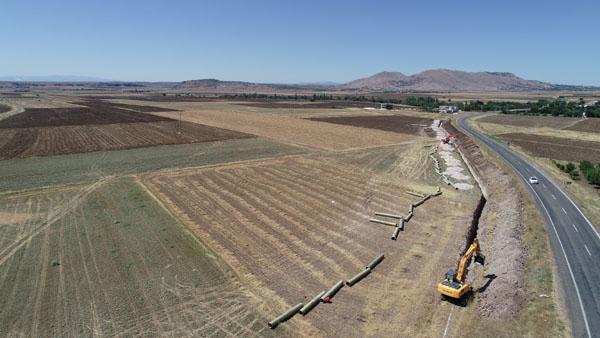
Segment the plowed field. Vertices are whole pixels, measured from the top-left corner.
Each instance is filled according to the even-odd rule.
[[[382,116],[351,116],[339,117],[317,118],[311,118],[310,120],[353,126],[394,132],[417,135],[424,135],[423,130],[425,126],[430,126],[433,121],[430,119],[411,116],[397,115],[384,115]]]
[[[499,134],[497,136],[505,140],[511,142],[511,145],[515,145],[520,147],[525,151],[533,156],[566,161],[579,162],[583,160],[588,160],[595,163],[600,162],[600,142],[588,141],[530,134],[520,133]]]
[[[365,176],[344,171],[313,161],[300,158],[289,158],[201,169],[194,169],[144,176],[141,181],[205,244],[231,265],[251,292],[257,295],[267,316],[273,318],[292,305],[307,301],[321,291],[327,289],[340,279],[347,279],[363,269],[368,262],[381,253],[387,257],[367,278],[351,288],[346,286],[335,297],[332,304],[321,304],[305,317],[297,316],[281,326],[303,335],[321,335],[329,337],[399,336],[440,336],[443,331],[450,305],[439,301],[436,285],[446,269],[457,264],[459,251],[464,245],[466,232],[474,205],[448,198],[433,198],[415,210],[415,215],[396,242],[391,240],[392,228],[367,222],[375,210],[406,214],[410,204],[419,199],[404,193],[402,187],[379,184]]]
[[[600,133],[600,118],[589,118],[584,120],[583,120],[567,128],[564,130],[580,131],[592,133]]]
[[[164,122],[87,125],[82,125],[55,127],[0,129],[0,159],[6,159],[81,153],[99,151],[126,149],[167,145],[217,141],[232,139],[250,138],[254,136],[234,131],[197,124],[184,122],[182,126],[182,133],[178,134],[177,121],[162,121]]]

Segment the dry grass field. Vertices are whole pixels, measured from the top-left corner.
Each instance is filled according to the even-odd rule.
[[[267,336],[271,334],[264,324],[266,320],[257,308],[255,300],[219,260],[167,214],[145,190],[130,178],[91,184],[83,187],[57,188],[0,196],[1,214],[9,216],[1,227],[0,278],[0,332],[10,337],[153,336],[204,336],[237,337]]]
[[[508,115],[496,114],[498,115],[489,115],[478,119],[479,122],[486,123],[495,123],[495,124],[529,128],[544,128],[559,129],[571,126],[582,120],[578,118],[571,118],[547,116],[538,116]]]
[[[259,296],[269,316],[273,317],[290,306],[308,300],[340,279],[347,279],[362,269],[374,257],[383,252],[387,257],[367,279],[351,288],[342,289],[331,304],[321,304],[305,318],[296,317],[287,324],[300,334],[350,337],[395,335],[401,328],[406,336],[438,335],[443,329],[448,304],[440,303],[435,285],[445,267],[454,266],[465,241],[464,235],[470,223],[472,204],[446,198],[434,198],[416,210],[415,215],[397,241],[390,240],[392,228],[367,222],[376,210],[406,214],[410,204],[419,199],[403,193],[403,187],[383,185],[370,180],[367,176],[341,171],[336,168],[300,158],[291,158],[286,160],[274,160],[204,169],[196,169],[146,176],[141,180],[166,206],[168,210],[189,227],[199,238],[230,264],[250,289]]]

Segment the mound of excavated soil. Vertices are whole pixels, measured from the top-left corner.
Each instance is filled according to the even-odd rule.
[[[486,265],[484,269],[486,280],[481,283],[475,283],[475,290],[478,303],[478,308],[481,315],[493,319],[508,319],[514,317],[525,303],[527,296],[524,279],[525,269],[528,251],[522,239],[524,231],[523,220],[522,196],[513,177],[484,157],[477,145],[469,137],[459,132],[448,120],[443,123],[444,128],[450,134],[462,134],[456,141],[459,150],[465,159],[471,166],[481,185],[487,200],[480,219],[478,232],[477,236],[481,244],[482,250],[486,258]],[[469,277],[474,278],[472,272]],[[478,269],[472,267],[471,271]]]

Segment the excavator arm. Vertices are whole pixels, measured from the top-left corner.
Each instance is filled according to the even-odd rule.
[[[461,299],[463,295],[467,293],[471,288],[469,284],[465,282],[466,270],[469,263],[474,254],[476,263],[484,264],[485,257],[481,254],[478,240],[476,238],[473,243],[462,258],[459,264],[458,270],[449,270],[446,274],[445,279],[439,283],[438,288],[439,292],[444,296],[456,299]]]

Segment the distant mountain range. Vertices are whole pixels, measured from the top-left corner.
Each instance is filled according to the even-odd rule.
[[[422,93],[492,91],[548,91],[552,90],[573,91],[585,91],[600,90],[600,87],[584,86],[562,85],[523,79],[511,73],[503,72],[467,72],[443,69],[435,69],[408,76],[398,72],[382,72],[366,78],[359,79],[343,84],[327,82],[292,84],[280,84],[258,83],[235,81],[224,81],[213,79],[190,80],[179,82],[131,82],[113,81],[86,77],[64,76],[36,77],[0,77],[0,89],[5,90],[13,88],[21,90],[32,88],[39,90],[46,88],[57,89],[63,87],[67,89],[76,87],[80,89],[101,90],[129,90],[133,87],[137,90],[166,90],[196,92],[235,93],[262,93],[302,91],[347,92],[373,93],[416,92]]]
[[[8,81],[31,82],[111,82],[115,80],[92,77],[82,76],[60,75],[50,75],[48,76],[0,76],[0,81]]]

